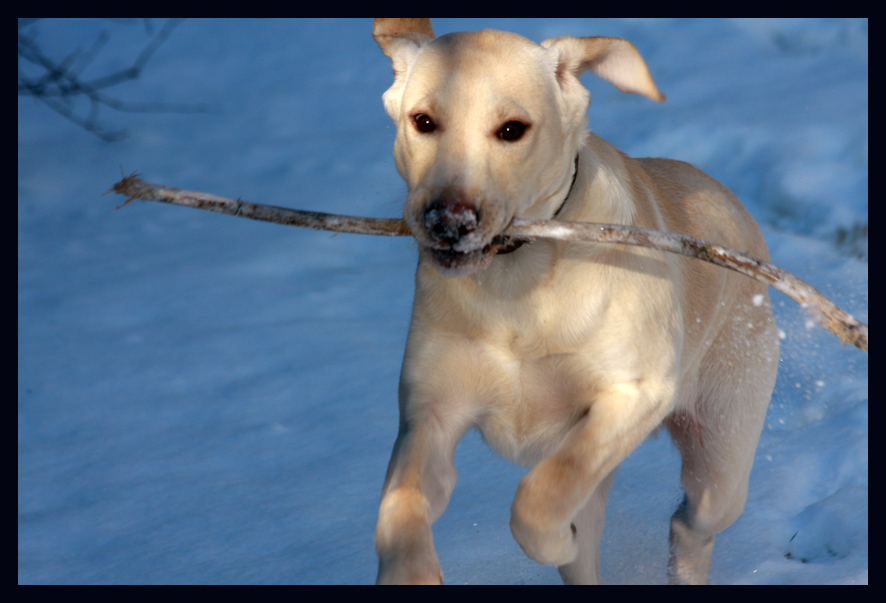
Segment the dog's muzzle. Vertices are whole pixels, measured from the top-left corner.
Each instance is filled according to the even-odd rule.
[[[523,241],[499,234],[489,238],[488,234],[484,232],[479,209],[473,204],[461,199],[438,199],[431,202],[426,208],[422,217],[424,232],[423,250],[438,270],[446,276],[462,276],[487,266],[497,253],[508,253],[517,249]]]
[[[405,217],[422,248],[422,252],[438,270],[446,276],[462,276],[487,266],[496,254],[506,254],[517,250],[527,241],[503,234],[510,219],[504,222],[501,216],[494,218],[489,215],[483,216],[479,208],[458,190],[448,190],[429,202],[423,211],[413,213],[407,210]],[[574,159],[574,167],[569,187],[562,201],[553,214],[553,218],[557,218],[569,199],[577,179],[579,164],[579,154]]]
[[[479,214],[477,208],[471,204],[461,201],[450,202],[437,200],[429,204],[424,214],[424,223],[427,234],[433,243],[445,248],[464,250],[470,247],[476,238],[479,228]]]

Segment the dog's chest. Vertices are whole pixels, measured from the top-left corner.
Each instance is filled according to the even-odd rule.
[[[644,281],[617,299],[613,292],[626,290],[611,265],[578,257],[549,263],[546,272],[531,271],[509,272],[497,261],[477,279],[447,280],[438,278],[433,272],[420,272],[410,349],[405,366],[409,382],[424,394],[419,398],[434,407],[435,416],[470,416],[488,444],[505,458],[523,464],[532,464],[552,453],[590,408],[599,392],[615,382],[635,380],[645,357],[665,358],[671,342],[655,327],[664,323],[647,316],[647,302],[655,297],[656,287]],[[509,279],[522,275],[523,289],[512,286]],[[533,245],[546,249],[542,241]]]
[[[479,401],[480,410],[476,424],[487,444],[504,457],[514,462],[530,465],[550,454],[559,444],[571,428],[585,415],[594,395],[593,371],[584,366],[580,355],[565,353],[533,358],[512,358],[507,362],[502,355],[498,364],[487,370],[484,390]]]

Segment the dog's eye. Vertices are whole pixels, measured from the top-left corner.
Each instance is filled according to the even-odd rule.
[[[502,126],[498,133],[498,137],[502,140],[510,142],[517,141],[523,136],[527,127],[525,124],[517,121],[509,121]]]
[[[417,129],[423,133],[428,133],[433,132],[436,128],[436,124],[428,115],[424,114],[418,114],[413,117]]]

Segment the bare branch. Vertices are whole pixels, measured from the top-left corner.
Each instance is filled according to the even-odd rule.
[[[803,281],[772,264],[737,251],[683,235],[628,226],[589,223],[515,219],[505,232],[505,236],[520,239],[545,238],[638,246],[681,255],[711,263],[738,272],[775,288],[801,305],[822,327],[863,351],[868,352],[868,327],[838,307],[825,296]],[[412,235],[403,219],[366,218],[314,212],[264,205],[207,194],[146,183],[132,174],[114,185],[110,191],[128,197],[122,208],[133,200],[156,201],[200,209],[262,221],[321,230],[350,233],[395,236]]]
[[[78,48],[58,63],[43,54],[34,37],[22,30],[34,21],[19,22],[18,45],[19,57],[43,70],[43,74],[38,77],[26,75],[19,64],[19,94],[32,96],[68,119],[104,140],[115,140],[125,137],[125,131],[107,131],[98,122],[99,105],[103,105],[119,111],[132,112],[159,112],[192,113],[209,111],[206,104],[182,104],[127,102],[106,95],[101,90],[138,77],[148,61],[182,19],[169,19],[159,31],[153,35],[130,67],[92,80],[82,81],[79,76],[91,63],[108,40],[108,35],[103,32],[85,53]],[[86,97],[90,103],[89,115],[85,118],[77,115],[72,99],[81,96]]]
[[[144,48],[136,59],[132,66],[128,68],[106,76],[83,83],[82,86],[88,89],[97,90],[118,84],[126,80],[138,78],[147,61],[152,57],[159,47],[169,36],[173,28],[183,21],[183,19],[171,19],[166,22],[161,30],[157,34],[153,36],[148,45]]]

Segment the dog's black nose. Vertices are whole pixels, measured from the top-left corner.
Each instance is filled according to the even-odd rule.
[[[424,223],[428,234],[435,242],[447,246],[452,246],[479,228],[479,215],[476,207],[462,200],[451,201],[441,200],[436,200],[428,205],[424,215]]]

